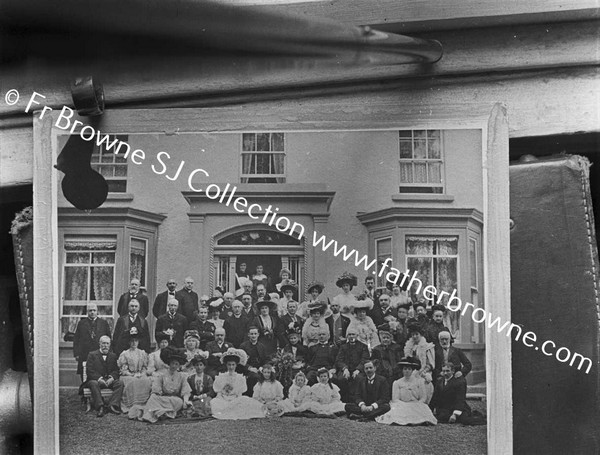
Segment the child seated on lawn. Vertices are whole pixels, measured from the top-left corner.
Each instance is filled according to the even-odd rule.
[[[333,415],[339,413],[344,413],[345,406],[343,402],[341,401],[340,390],[338,386],[330,382],[330,372],[325,368],[320,368],[317,372],[318,382],[311,387],[310,401],[307,405],[307,409],[317,414],[328,415]]]
[[[311,393],[311,389],[307,384],[306,375],[300,371],[295,375],[294,382],[289,390],[289,396],[282,403],[285,412],[302,412],[307,410],[307,405],[310,400]]]
[[[281,403],[284,397],[283,388],[282,384],[276,380],[273,367],[271,363],[265,363],[262,367],[258,383],[254,386],[253,393],[253,398],[261,403],[266,416],[271,417],[280,416],[284,412]]]

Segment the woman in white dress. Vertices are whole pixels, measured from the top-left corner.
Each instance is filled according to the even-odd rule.
[[[345,406],[341,399],[340,390],[338,386],[330,382],[330,372],[325,368],[320,368],[317,372],[318,378],[318,382],[311,386],[310,391],[310,400],[306,405],[307,410],[311,411],[316,414],[320,414],[331,415],[345,412]]]
[[[435,347],[433,343],[428,343],[422,333],[423,330],[419,323],[411,322],[407,327],[409,338],[406,343],[404,349],[404,355],[407,357],[414,357],[419,363],[419,367],[414,371],[413,375],[417,378],[424,382],[424,387],[426,391],[426,403],[429,403],[433,395],[434,388],[433,384],[431,371],[433,371],[435,366]]]
[[[121,404],[121,409],[124,413],[128,412],[131,407],[137,404],[145,404],[149,397],[152,385],[151,379],[147,376],[146,372],[148,367],[148,355],[145,351],[138,349],[139,339],[139,334],[136,327],[132,327],[129,332],[129,348],[121,353],[118,359],[117,364],[120,370],[120,379],[124,386]]]
[[[211,297],[207,302],[208,309],[209,313],[209,317],[208,321],[212,323],[216,328],[223,328],[224,321],[221,317],[221,313],[224,307],[224,302],[223,298],[219,297]]]
[[[318,343],[318,334],[323,330],[327,330],[329,333],[329,326],[325,321],[324,312],[325,314],[326,303],[322,301],[310,302],[308,309],[310,317],[304,323],[302,330],[302,339],[305,346],[309,347]]]
[[[392,386],[392,398],[390,411],[383,415],[376,418],[376,422],[391,425],[433,425],[437,424],[437,420],[433,415],[429,407],[425,402],[427,393],[425,390],[423,382],[413,373],[418,369],[419,365],[418,361],[411,357],[405,357],[397,364],[402,369],[403,377],[395,381]]]
[[[153,423],[157,422],[160,418],[167,418],[174,419],[180,410],[191,406],[190,398],[191,390],[185,375],[178,370],[187,360],[181,349],[167,347],[162,351],[163,357],[169,368],[156,376],[152,386],[152,393],[146,404],[142,406],[136,405],[131,408],[128,414],[128,418],[147,421]]]
[[[367,316],[367,310],[370,306],[369,301],[365,300],[359,300],[354,305],[355,316],[348,326],[347,333],[351,328],[358,334],[357,339],[368,347],[370,353],[372,349],[380,344],[380,341],[377,328],[374,323],[371,317]]]
[[[217,396],[211,400],[212,414],[214,418],[225,420],[239,420],[265,417],[262,404],[258,401],[242,394],[247,391],[246,379],[243,375],[236,372],[236,368],[246,354],[243,350],[239,350],[234,348],[229,348],[221,358],[221,362],[226,365],[227,371],[216,376],[213,385],[213,389]]]
[[[318,301],[329,302],[329,300],[324,296],[320,297],[323,292],[324,288],[324,284],[318,281],[313,281],[308,286],[307,294],[309,298],[303,302],[299,304],[296,314],[304,319],[308,319],[310,317],[309,310],[309,305],[314,302]],[[332,314],[327,305],[326,311],[324,315],[325,318],[329,317]]]
[[[351,292],[353,287],[357,285],[357,277],[346,271],[340,275],[336,281],[336,285],[341,289],[340,293],[334,297],[333,302],[336,302],[340,307],[341,314],[353,320],[355,316],[354,311],[356,305],[359,300]],[[363,301],[366,302],[366,307],[369,311],[373,308],[374,302],[369,298],[364,298]]]
[[[391,289],[391,293],[390,300],[392,308],[398,308],[398,306],[407,304],[412,302],[408,296],[407,292],[401,289],[400,285],[396,284],[392,284]]]

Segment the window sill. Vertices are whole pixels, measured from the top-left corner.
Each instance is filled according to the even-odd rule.
[[[454,201],[454,196],[450,195],[440,194],[416,194],[402,193],[392,194],[392,201],[403,201],[426,202],[446,202],[450,203]]]
[[[107,197],[107,201],[133,201],[134,197],[135,196],[131,193],[109,192]]]

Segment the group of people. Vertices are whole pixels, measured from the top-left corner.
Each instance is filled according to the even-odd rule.
[[[120,297],[127,312],[118,319],[111,339],[107,323],[100,318],[94,305],[88,305],[88,317],[81,320],[75,335],[74,352],[83,370],[84,359],[87,374],[85,386],[90,388],[97,415],[126,413],[129,418],[155,422],[161,418],[173,418],[184,411],[193,416],[223,419],[242,419],[284,415],[312,415],[333,416],[347,414],[350,419],[373,420],[385,424],[413,425],[446,422],[474,423],[466,398],[466,375],[471,371],[471,362],[461,350],[452,346],[452,336],[443,323],[445,306],[410,301],[405,292],[393,285],[386,292],[376,291],[372,277],[366,277],[364,291],[356,297],[351,291],[357,284],[357,278],[346,271],[335,281],[341,292],[331,300],[322,297],[325,285],[315,281],[308,286],[308,298],[301,303],[297,301],[298,288],[285,268],[273,293],[266,292],[273,285],[263,280],[238,279],[241,291],[236,295],[216,289],[212,298],[200,298],[193,290],[193,280],[187,277],[185,287],[178,291],[176,280],[167,280],[167,290],[156,297],[152,310],[157,319],[154,335],[157,343],[156,351],[150,353],[150,336],[146,319],[150,305],[141,303],[135,292]],[[101,388],[110,388],[114,391],[107,403],[102,402]],[[91,350],[95,338],[99,344],[99,350]],[[136,284],[133,279],[130,291],[136,291]]]

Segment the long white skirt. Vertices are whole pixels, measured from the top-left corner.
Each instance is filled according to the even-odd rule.
[[[183,408],[183,399],[176,396],[166,396],[152,395],[144,406],[134,405],[129,411],[127,416],[131,419],[136,418],[140,420],[145,420],[149,422],[154,423],[158,421],[159,417],[164,416],[173,419],[176,417],[178,411]]]
[[[229,401],[219,396],[215,397],[211,401],[212,416],[217,419],[228,420],[242,420],[256,418],[264,418],[265,414],[262,403],[252,398],[242,395]]]
[[[402,425],[417,425],[429,423],[434,425],[437,424],[437,419],[435,418],[427,404],[419,401],[406,402],[402,401],[395,402],[392,402],[390,411],[376,418],[376,422],[389,425],[393,424]]]

